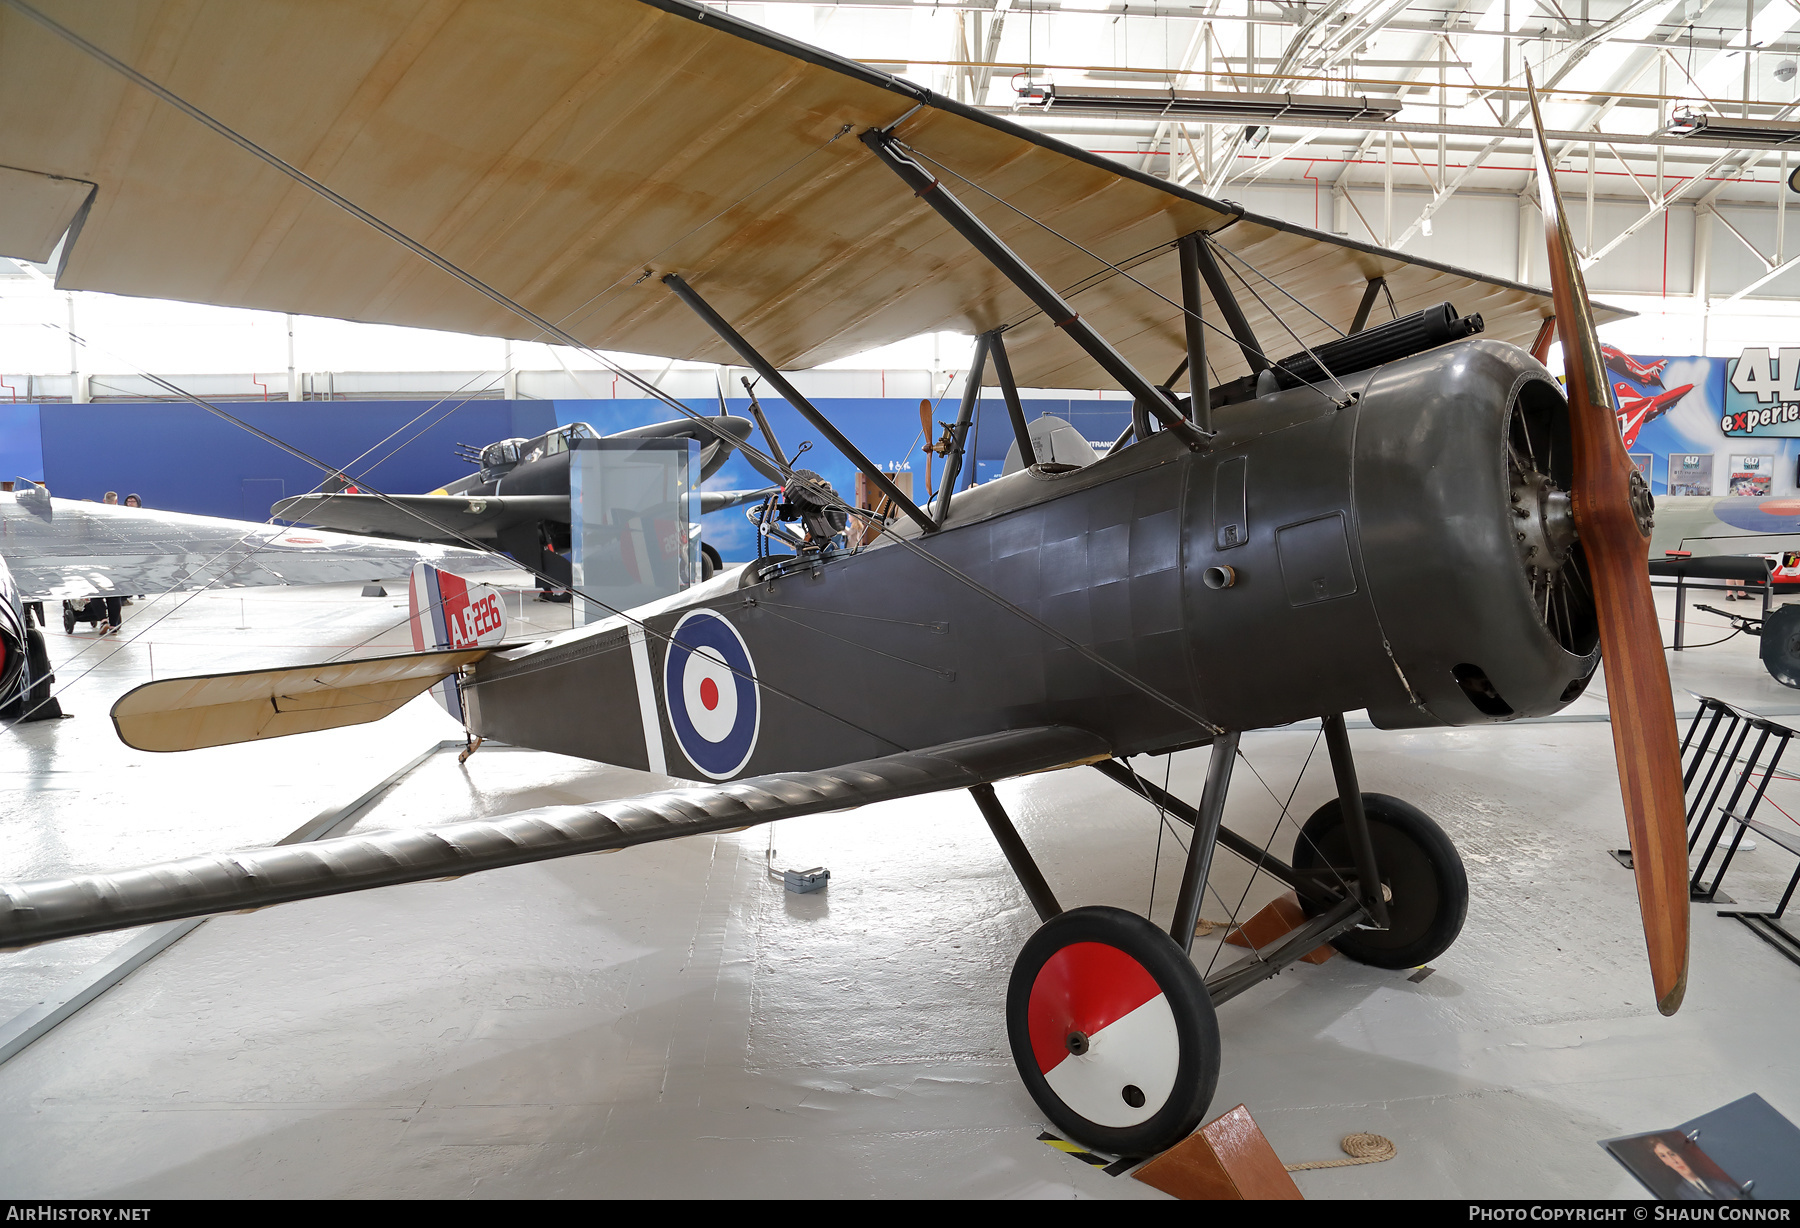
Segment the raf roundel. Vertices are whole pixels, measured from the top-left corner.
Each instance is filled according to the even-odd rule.
[[[678,745],[692,764],[710,779],[727,779],[740,772],[753,754],[760,725],[760,701],[753,663],[741,635],[723,616],[708,610],[694,610],[684,615],[673,630],[664,672],[664,697]]]

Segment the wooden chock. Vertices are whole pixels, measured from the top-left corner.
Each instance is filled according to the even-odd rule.
[[[1308,920],[1294,892],[1290,891],[1276,899],[1228,935],[1226,940],[1229,944],[1247,947],[1265,948],[1304,924]],[[1315,965],[1324,963],[1338,953],[1336,949],[1326,943],[1301,958]]]
[[[1240,1104],[1134,1171],[1133,1177],[1180,1200],[1301,1200],[1303,1196],[1245,1106]]]

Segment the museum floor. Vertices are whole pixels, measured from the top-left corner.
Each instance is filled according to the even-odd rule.
[[[969,798],[950,794],[744,831],[212,919],[0,1068],[0,1197],[1162,1197],[1127,1177],[1110,1177],[1038,1142],[1044,1122],[1012,1071],[1000,1008],[1010,963],[1035,921]],[[1389,1163],[1297,1174],[1307,1197],[1637,1197],[1640,1190],[1595,1140],[1674,1124],[1755,1091],[1800,1120],[1791,1022],[1800,1015],[1800,970],[1736,922],[1696,905],[1687,1005],[1671,1020],[1654,1011],[1631,876],[1606,854],[1624,835],[1600,682],[1561,719],[1499,728],[1394,735],[1352,726],[1364,789],[1406,797],[1440,819],[1462,850],[1474,894],[1463,936],[1422,981],[1338,960],[1296,967],[1221,1007],[1225,1065],[1213,1112],[1245,1102],[1286,1161],[1336,1158],[1343,1134],[1375,1131],[1399,1146]],[[425,699],[376,725],[176,756],[141,755],[117,742],[105,713],[117,695],[147,678],[317,659],[381,633],[397,644],[404,589],[400,600],[360,599],[352,587],[201,595],[154,625],[173,598],[127,609],[129,643],[52,635],[68,720],[0,730],[0,879],[32,878],[275,842],[322,810],[345,803],[457,729]],[[1063,901],[1146,908],[1159,841],[1156,813],[1090,771],[1013,781],[999,790]],[[360,817],[360,831],[642,792],[655,777],[495,746],[459,766],[452,752],[430,757]],[[1247,736],[1226,822],[1253,838],[1267,836],[1304,765],[1292,808],[1301,819],[1329,796],[1330,774],[1315,726]],[[1769,714],[1800,713],[1800,693],[1773,684],[1741,638],[1672,657],[1679,709],[1693,711],[1688,691],[1716,694]],[[0,1023],[31,1006],[123,941],[111,935],[0,955]],[[1728,889],[1753,901],[1785,881],[1794,861],[1767,844],[1734,865]],[[1241,864],[1221,853],[1203,915],[1221,919],[1247,887]],[[828,892],[789,896],[764,873],[771,845],[776,867],[829,867]],[[1163,836],[1154,914],[1166,921],[1182,861],[1173,836]],[[1176,756],[1172,787],[1197,798],[1205,753]],[[1800,784],[1770,795],[1793,813]],[[542,619],[567,618],[563,607],[526,606]],[[1219,943],[1199,939],[1195,958],[1208,964]],[[1255,884],[1246,912],[1276,894]]]

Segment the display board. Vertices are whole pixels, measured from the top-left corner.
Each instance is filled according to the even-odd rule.
[[[1605,345],[1604,353],[1622,434],[1634,460],[1646,454],[1653,457],[1648,474],[1655,494],[1778,498],[1795,496],[1800,490],[1800,347],[1746,347],[1733,357],[1635,355]]]

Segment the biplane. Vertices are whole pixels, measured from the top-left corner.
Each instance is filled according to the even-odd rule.
[[[1617,314],[1587,301],[1539,135],[1539,174],[1554,285],[1547,292],[1257,216],[687,0],[80,5],[0,4],[0,165],[0,185],[23,205],[0,220],[0,250],[43,258],[60,239],[58,285],[475,332],[748,366],[857,467],[895,513],[877,524],[764,437],[758,455],[782,473],[782,494],[759,507],[760,557],[674,596],[559,634],[306,669],[157,681],[121,699],[114,721],[129,744],[174,750],[357,723],[445,679],[455,683],[469,734],[666,774],[693,783],[625,799],[0,888],[0,947],[476,871],[954,789],[971,791],[1042,924],[1016,962],[1003,1010],[1019,1075],[1058,1130],[1099,1149],[1142,1155],[1178,1140],[1205,1114],[1220,1067],[1215,1008],[1324,943],[1378,968],[1422,964],[1456,940],[1468,889],[1453,843],[1415,806],[1360,789],[1342,714],[1359,710],[1387,730],[1492,723],[1558,711],[1587,687],[1602,656],[1655,992],[1665,1014],[1680,1005],[1687,971],[1686,843],[1673,706],[1644,563],[1652,500],[1620,444],[1594,325]],[[1085,765],[1194,827],[1171,928],[1116,908],[1064,908],[992,789],[1006,777]],[[909,499],[781,374],[929,330],[971,333],[977,355],[934,498]],[[959,491],[963,442],[982,387],[996,388],[1023,457],[1033,456],[1019,387],[1119,387],[1134,399],[1132,431],[1092,464],[1041,464]],[[1337,785],[1282,858],[1222,825],[1241,734],[1319,717]],[[1284,938],[1203,979],[1188,954],[1212,857],[1221,847],[1294,889],[1307,920]],[[1206,747],[1211,761],[1197,801],[1172,797],[1132,771],[1130,757]],[[1539,361],[1553,335],[1564,342],[1568,395]]]

